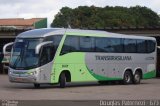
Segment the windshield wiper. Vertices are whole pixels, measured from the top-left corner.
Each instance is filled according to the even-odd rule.
[[[21,57],[21,51],[19,56],[18,54],[18,56],[13,65],[13,67],[16,67],[16,65],[20,59]]]
[[[20,52],[20,56],[19,54],[13,65],[13,67],[16,67],[16,64],[19,62],[20,58],[22,63],[22,58],[24,54],[24,50],[23,52],[21,48]]]

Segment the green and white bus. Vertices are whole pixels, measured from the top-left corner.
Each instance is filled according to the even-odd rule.
[[[3,49],[5,54],[6,47],[13,44],[13,48],[12,48],[8,75],[9,73],[9,79],[11,82],[24,83],[33,83],[35,87],[40,87],[40,84],[46,83],[49,84],[59,83],[61,87],[65,87],[67,82],[80,82],[97,81],[102,84],[104,81],[115,80],[123,81],[125,85],[133,83],[135,84],[139,84],[141,79],[147,79],[155,77],[156,73],[156,39],[152,37],[148,37],[127,35],[111,33],[103,31],[87,30],[72,29],[58,28],[52,28],[50,29],[38,29],[27,31],[22,33],[17,36],[15,42],[7,44]]]

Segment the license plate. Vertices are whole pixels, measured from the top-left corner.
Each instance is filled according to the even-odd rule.
[[[18,81],[22,81],[24,79],[20,78],[17,78],[14,80]]]

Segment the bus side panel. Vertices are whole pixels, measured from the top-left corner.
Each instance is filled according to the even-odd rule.
[[[143,78],[150,78],[155,77],[155,61],[154,59],[156,58],[154,54],[155,53],[146,54],[148,53],[144,54],[126,53],[86,53],[85,59],[86,65],[89,71],[96,79],[101,80],[118,80],[123,79],[124,72],[128,69],[131,69],[133,74],[135,73],[136,69],[140,68],[141,69],[143,74]]]
[[[87,81],[109,80],[119,80],[123,79],[123,76],[126,69],[131,69],[133,73],[137,70],[136,69],[140,67],[142,69],[143,73],[143,78],[151,78],[155,76],[155,64],[153,59],[149,59],[147,58],[153,56],[153,54],[131,54],[124,53],[120,54],[114,53],[104,53],[87,53],[77,52],[73,52],[71,53],[64,54],[62,55],[57,57],[56,61],[55,59],[56,64],[55,69],[55,80],[51,82],[58,82],[59,78],[60,75],[62,71],[67,70],[70,72],[71,76],[71,80],[72,82]],[[115,58],[115,56],[118,56],[118,58]],[[100,56],[101,57],[96,57],[96,56]]]
[[[93,76],[98,80],[122,80],[123,77],[122,77],[123,72],[126,67],[124,67],[124,64],[128,62],[129,61],[131,60],[123,60],[123,54],[111,53],[86,53],[85,59],[86,65],[88,68],[88,69]],[[127,58],[128,59],[129,55]]]
[[[146,57],[144,61],[148,62],[147,63],[147,67],[146,70],[143,74],[143,79],[147,79],[156,77],[156,59],[157,61],[156,56],[156,51],[152,53],[149,53]]]
[[[55,69],[54,76],[55,76],[54,80],[50,81],[52,82],[56,82],[54,83],[58,82],[59,78],[60,75],[62,71],[67,70],[70,72],[71,76],[71,82],[80,82],[84,81],[82,82],[87,81],[96,81],[96,79],[91,75],[86,66],[85,61],[85,53],[75,52],[71,53],[69,53],[58,56],[55,61]]]
[[[59,82],[59,78],[62,71],[69,71],[71,74],[71,70],[75,70],[75,68],[73,64],[65,63],[55,63],[54,65],[54,69],[52,70],[51,83],[58,83]]]

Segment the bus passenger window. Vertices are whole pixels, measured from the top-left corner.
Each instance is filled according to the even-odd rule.
[[[94,38],[86,36],[87,37],[80,37],[80,51],[85,52],[92,52],[94,49]]]
[[[154,41],[150,40],[147,40],[147,52],[150,53],[155,51],[155,45],[156,45]]]
[[[99,37],[95,38],[96,42],[96,52],[106,52],[105,46],[106,48],[106,43],[107,43],[105,38],[97,38]]]
[[[127,53],[136,53],[136,40],[134,39],[124,39],[124,52]]]
[[[96,51],[99,52],[115,53],[121,53],[123,49],[122,43],[120,38],[96,38]]]
[[[144,40],[138,39],[137,42],[137,53],[146,53],[147,52],[146,45],[146,41]]]
[[[79,37],[77,36],[69,36],[71,35],[67,36],[64,42],[64,44],[62,48],[61,54],[63,54],[71,52],[75,52],[79,51]]]

